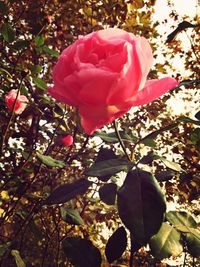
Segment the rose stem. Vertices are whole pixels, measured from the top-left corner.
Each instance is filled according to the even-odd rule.
[[[119,132],[118,129],[116,120],[114,120],[113,125],[115,129],[115,132],[117,136],[119,142],[128,160],[131,161],[131,159],[126,150],[126,148],[123,142]]]

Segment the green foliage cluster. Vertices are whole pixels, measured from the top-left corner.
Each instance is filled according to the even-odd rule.
[[[161,36],[156,29],[158,23],[152,19],[155,1],[89,0],[40,0],[28,1],[6,0],[0,2],[0,52],[1,56],[0,69],[0,127],[1,131],[0,148],[0,196],[0,262],[1,266],[61,266],[93,267],[108,266],[167,266],[161,261],[171,256],[176,257],[182,253],[189,254],[195,266],[200,249],[200,236],[197,223],[193,218],[200,213],[195,207],[191,207],[191,202],[197,200],[199,195],[200,119],[199,102],[194,103],[196,114],[194,119],[188,113],[178,117],[170,113],[166,101],[185,90],[198,93],[199,75],[198,69],[199,57],[199,44],[198,27],[192,27],[192,45],[190,50],[183,52],[177,31],[166,45],[165,55],[166,61],[156,65],[149,75],[150,79],[166,72],[166,67],[170,68],[170,60],[177,53],[184,58],[185,69],[191,72],[190,78],[174,71],[174,76],[182,81],[180,85],[162,98],[136,110],[134,116],[130,113],[119,119],[118,125],[108,125],[108,131],[99,131],[90,137],[83,134],[77,111],[69,107],[54,102],[47,94],[47,88],[52,82],[51,76],[52,68],[63,48],[72,43],[77,37],[102,28],[115,26],[146,37],[150,40],[156,57],[159,44],[158,40]],[[28,98],[29,103],[25,111],[18,116],[8,110],[5,105],[5,96],[11,89],[17,89]],[[72,133],[75,145],[66,148],[60,143],[61,136]],[[190,213],[179,209],[165,212],[169,202],[178,204]],[[171,16],[178,25],[177,16],[173,11]],[[197,17],[193,19],[192,25],[198,25]],[[151,250],[144,249],[148,243]],[[188,93],[187,101],[192,101]],[[122,171],[126,175],[123,182]],[[101,140],[99,145],[94,140]]]

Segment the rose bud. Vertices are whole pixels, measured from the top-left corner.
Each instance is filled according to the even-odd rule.
[[[79,37],[77,41],[64,50],[53,70],[53,76],[54,86],[48,89],[49,94],[57,100],[64,103],[78,108],[81,118],[81,123],[86,133],[91,134],[97,129],[111,122],[126,113],[132,107],[146,104],[158,98],[172,88],[176,86],[178,82],[175,79],[167,77],[161,79],[147,80],[147,76],[152,65],[153,61],[152,51],[147,39],[133,34],[117,28],[111,28],[103,30],[97,31],[87,35]]]
[[[61,138],[61,142],[66,146],[71,146],[73,143],[73,137],[71,135],[67,135]]]
[[[27,105],[28,100],[26,96],[20,94],[20,91],[18,95],[18,97],[17,94],[18,90],[13,89],[5,96],[5,100],[7,108],[11,111],[13,110],[13,105],[14,107],[14,113],[17,114],[21,114],[23,112]],[[15,98],[17,97],[17,99]]]

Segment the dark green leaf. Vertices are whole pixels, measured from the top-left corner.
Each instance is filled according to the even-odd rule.
[[[43,90],[46,90],[48,87],[46,83],[43,79],[37,77],[33,77],[33,81],[35,85],[39,88]]]
[[[3,25],[1,31],[3,37],[6,42],[11,43],[14,41],[15,37],[15,33],[13,29],[10,24],[6,23],[4,24]]]
[[[137,242],[134,236],[130,234],[131,244],[131,250],[132,248],[133,252],[137,252],[143,245],[142,244]]]
[[[41,162],[47,166],[54,167],[65,167],[66,164],[62,161],[54,159],[50,156],[43,155],[39,153],[37,153],[37,157]]]
[[[111,143],[115,143],[120,141],[118,139],[115,132],[108,133],[104,132],[95,132],[94,136],[96,136],[100,137],[103,141]],[[122,131],[119,131],[119,133],[123,141],[131,142],[133,141],[129,135]]]
[[[0,1],[0,13],[4,15],[6,15],[8,12],[8,7],[4,1]]]
[[[160,130],[156,130],[152,132],[140,140],[140,142],[145,144],[146,145],[150,144],[148,145],[150,146],[154,146],[157,144],[154,142],[152,142],[152,140],[155,141],[152,139],[154,139],[160,134],[161,134],[166,131],[171,130],[175,128],[179,125],[179,122],[175,123],[174,123],[159,129]]]
[[[35,38],[35,42],[36,46],[38,46],[39,47],[44,45],[44,41],[45,41],[43,36],[39,35],[38,34]]]
[[[118,158],[117,157],[114,152],[110,149],[105,148],[101,148],[98,153],[98,155],[95,161],[95,163],[105,160],[114,159]],[[98,177],[100,180],[105,182],[109,180],[112,175],[103,175],[105,176],[100,176]]]
[[[58,58],[60,54],[58,54],[60,53],[52,49],[47,46],[44,46],[43,49],[43,51],[52,56],[53,57]]]
[[[163,223],[159,231],[156,235],[152,237],[149,243],[151,251],[154,257],[155,257],[160,260],[172,256],[176,256],[180,255],[183,250],[183,247],[181,241],[181,236],[179,232],[172,226],[166,223]]]
[[[117,157],[113,151],[113,150],[105,148],[101,148],[98,153],[98,155],[95,162],[99,162],[105,160],[114,159],[118,158]]]
[[[164,171],[160,171],[160,172],[155,174],[156,179],[160,182],[171,180],[175,175],[175,172],[172,170],[168,170]]]
[[[157,233],[163,221],[166,207],[164,197],[158,184],[156,180],[151,173],[138,169],[136,169],[128,173],[123,185],[118,191],[118,207],[119,215],[122,221],[125,225],[130,231],[134,239],[141,245],[146,244],[151,236]]]
[[[38,241],[42,240],[43,236],[43,234],[41,230],[37,225],[33,219],[32,219],[28,225],[30,230],[33,234],[35,239]]]
[[[109,183],[104,185],[99,189],[99,195],[101,200],[108,205],[114,205],[115,203],[116,196],[117,192],[117,185],[113,183]]]
[[[111,263],[115,260],[121,257],[127,246],[127,236],[125,228],[122,226],[115,231],[109,239],[106,245],[105,251],[106,257],[109,263]]]
[[[148,164],[152,163],[152,161],[159,158],[159,156],[158,156],[152,152],[149,152],[148,154],[141,159],[138,163],[143,164]]]
[[[11,242],[7,242],[7,243],[0,244],[0,256],[2,257],[4,253],[8,250],[11,245]]]
[[[22,50],[28,47],[30,43],[29,41],[25,40],[19,40],[15,42],[15,44],[14,42],[12,46],[10,46],[11,48],[18,51],[18,50]]]
[[[200,233],[197,229],[193,229],[192,233],[190,233],[186,234],[186,242],[189,253],[194,257],[200,257]]]
[[[98,162],[95,162],[93,166],[88,169],[85,173],[86,175],[95,177],[99,177],[107,175],[113,175],[121,171],[123,171],[128,172],[134,165],[134,164],[128,161],[120,159],[109,159],[111,160],[106,160]]]
[[[55,104],[54,111],[56,113],[61,116],[62,116],[64,112],[62,108],[57,104]]]
[[[83,225],[84,223],[84,222],[79,213],[77,210],[67,208],[63,207],[61,207],[61,213],[62,219],[66,222],[70,224],[77,225]]]
[[[186,182],[187,181],[188,182],[193,180],[193,173],[191,172],[187,172],[189,173],[181,173],[179,177],[182,182]]]
[[[183,116],[179,118],[178,121],[183,122],[187,122],[192,123],[196,125],[200,125],[200,121],[198,121],[191,119],[188,117]]]
[[[199,120],[200,120],[200,111],[199,111],[195,114],[195,118]]]
[[[68,260],[76,267],[100,267],[102,262],[101,255],[98,249],[93,245],[91,241],[77,237],[67,237],[63,242],[63,247],[64,253]]]
[[[43,205],[48,205],[59,204],[64,203],[70,200],[78,195],[83,194],[87,191],[88,188],[91,184],[92,183],[85,179],[80,179],[80,180],[73,182],[75,183],[68,184],[64,184],[56,188],[50,195],[43,203]]]

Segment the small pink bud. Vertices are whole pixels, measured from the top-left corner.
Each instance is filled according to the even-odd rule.
[[[51,24],[52,22],[52,16],[48,15],[46,18],[48,23]]]
[[[9,92],[8,93],[5,98],[6,105],[9,110],[12,111],[13,108],[16,115],[17,114],[21,114],[23,112],[27,105],[28,100],[26,96],[20,94],[20,91],[17,97],[17,91],[19,90],[14,90],[14,89]],[[16,100],[16,96],[17,98]]]
[[[66,136],[61,139],[62,143],[66,146],[71,146],[73,143],[73,137],[70,135],[68,135]]]

